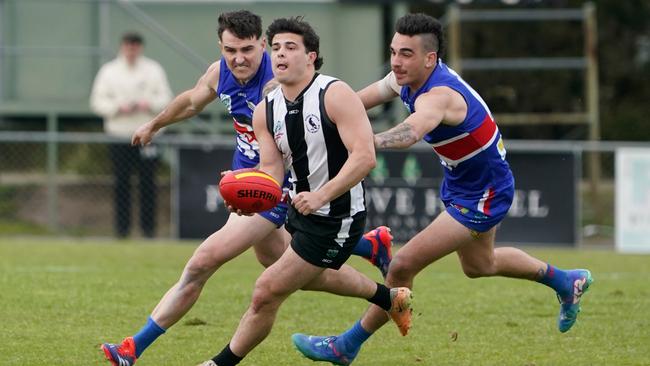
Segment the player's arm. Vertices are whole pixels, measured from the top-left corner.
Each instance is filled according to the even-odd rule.
[[[415,111],[401,123],[390,129],[384,132],[379,133],[374,136],[375,146],[379,149],[395,149],[406,148],[416,143],[422,139],[426,133],[430,132],[442,122],[452,101],[452,94],[445,88],[433,88],[428,92],[421,95],[415,100]]]
[[[157,131],[164,127],[174,123],[194,116],[204,109],[206,105],[215,100],[217,96],[215,91],[219,80],[220,62],[218,61],[211,65],[206,72],[202,75],[193,88],[185,91],[178,95],[166,106],[164,110],[151,120],[138,128],[132,138],[132,145],[145,145],[149,143]]]
[[[360,98],[366,110],[368,110],[374,107],[388,102],[399,95],[401,88],[397,83],[393,72],[392,71],[382,79],[372,84],[357,92],[357,94]]]
[[[299,212],[306,215],[315,211],[324,205],[348,191],[368,175],[371,169],[375,167],[376,162],[372,131],[370,123],[362,103],[355,93],[346,83],[338,81],[328,87],[324,98],[325,108],[330,118],[336,125],[342,141],[348,152],[348,158],[336,176],[315,192],[302,192],[295,197],[292,203]]]
[[[259,169],[264,172],[270,175],[278,182],[283,182],[285,173],[283,158],[271,134],[268,130],[266,122],[266,103],[264,99],[257,105],[253,114],[252,121],[254,132],[258,142],[260,155],[260,160]]]

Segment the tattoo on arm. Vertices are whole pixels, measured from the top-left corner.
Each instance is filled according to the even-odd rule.
[[[406,123],[402,123],[389,130],[378,134],[375,136],[376,147],[381,148],[400,148],[407,147],[417,142],[417,138],[412,129],[412,126]]]
[[[279,82],[277,80],[273,79],[272,79],[264,86],[263,90],[263,94],[264,98],[266,96],[279,85]]]

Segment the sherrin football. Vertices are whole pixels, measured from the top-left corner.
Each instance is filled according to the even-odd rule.
[[[230,171],[222,177],[219,186],[220,193],[223,199],[232,207],[246,213],[256,213],[268,210],[277,205],[280,200],[282,192],[281,188],[277,181],[269,175],[259,170],[251,168]]]

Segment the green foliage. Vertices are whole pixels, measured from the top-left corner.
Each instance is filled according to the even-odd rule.
[[[593,0],[596,12],[597,45],[595,50],[598,64],[599,104],[601,134],[602,140],[619,140],[650,141],[650,130],[647,126],[647,102],[650,98],[650,51],[648,46],[650,30],[650,3],[646,0]],[[567,70],[463,70],[462,75],[485,99],[493,113],[569,112],[584,112],[586,108],[586,90],[583,69]],[[542,21],[509,21],[465,22],[461,24],[460,54],[462,58],[474,58],[583,57],[585,38],[582,21],[546,20]],[[588,125],[534,125],[511,126],[503,124],[499,126],[507,138],[536,139],[588,139]],[[461,10],[493,9],[527,10],[538,9],[581,9],[586,2],[582,0],[568,0],[560,2],[536,1],[521,1],[515,6],[496,1],[474,1],[461,6]],[[451,1],[438,4],[415,2],[410,11],[422,11],[439,18],[447,12],[447,6]]]
[[[639,365],[647,363],[647,347],[650,339],[650,301],[648,256],[618,255],[609,251],[586,251],[533,249],[531,254],[564,268],[582,266],[591,268],[596,282],[583,301],[583,311],[575,327],[566,334],[558,333],[555,323],[559,306],[552,290],[532,282],[500,278],[470,280],[464,277],[454,256],[450,256],[422,271],[415,284],[415,309],[414,326],[409,336],[401,337],[394,325],[388,324],[367,342],[354,366],[433,365]],[[2,321],[0,365],[107,365],[98,349],[101,341],[115,342],[137,331],[165,291],[177,280],[184,264],[196,247],[192,244],[137,242],[116,242],[0,239],[0,287],[2,291]],[[255,279],[263,271],[250,251],[220,269],[206,286],[201,298],[187,316],[157,341],[138,361],[138,365],[192,365],[211,357],[228,342],[248,304]],[[312,365],[293,349],[289,336],[295,332],[330,334],[344,330],[357,320],[367,305],[364,301],[318,293],[300,292],[289,298],[281,310],[272,333],[241,365]],[[350,264],[378,280],[378,273],[364,261],[354,257]]]

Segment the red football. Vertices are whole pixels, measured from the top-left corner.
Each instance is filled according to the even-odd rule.
[[[277,205],[280,200],[282,192],[281,188],[277,181],[269,175],[257,169],[248,168],[231,171],[224,175],[221,179],[219,186],[220,193],[223,199],[232,207],[247,213],[255,213],[265,211],[270,209]]]

